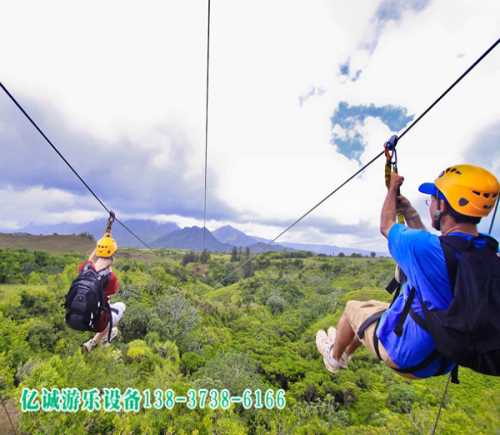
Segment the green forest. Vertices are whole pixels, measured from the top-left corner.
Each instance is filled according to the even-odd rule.
[[[245,253],[199,255],[182,251],[158,250],[154,255],[138,250],[120,250],[113,267],[121,283],[121,290],[112,300],[126,302],[127,310],[119,325],[122,336],[107,347],[99,347],[89,354],[81,352],[81,344],[92,335],[72,330],[65,326],[63,300],[84,256],[0,249],[0,388],[2,429],[9,434],[9,425],[3,414],[9,409],[18,433],[68,434],[427,434],[432,429],[447,377],[411,382],[392,372],[361,348],[346,369],[333,376],[326,371],[314,341],[316,330],[336,324],[347,300],[391,299],[384,288],[394,272],[394,263],[390,258],[317,256],[302,252],[273,252],[256,255],[250,263]],[[102,389],[172,390],[180,396],[192,389],[227,390],[233,395],[241,395],[244,389],[285,391],[286,405],[280,408],[248,407],[235,403],[224,408],[198,407],[191,409],[181,402],[169,407],[113,412],[101,410],[20,412],[22,389],[50,390],[55,388]],[[500,379],[480,375],[461,368],[459,385],[450,385],[437,434],[500,434]]]

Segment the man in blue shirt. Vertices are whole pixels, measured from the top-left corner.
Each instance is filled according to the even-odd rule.
[[[411,311],[423,317],[420,301],[424,302],[429,310],[447,308],[453,297],[444,254],[438,237],[426,230],[418,214],[407,199],[398,193],[405,178],[393,173],[389,189],[382,209],[380,227],[381,233],[387,238],[389,251],[406,277],[399,295],[391,305],[378,301],[349,301],[336,329],[331,326],[327,332],[320,330],[316,336],[317,347],[323,358],[325,366],[332,373],[347,366],[351,354],[362,344],[387,365],[404,376],[411,378],[423,378],[443,374],[452,370],[456,363],[436,353],[433,337],[410,317],[403,313],[413,287],[418,296],[411,303]],[[500,186],[494,175],[482,168],[471,165],[457,165],[444,170],[434,183],[424,183],[419,188],[420,192],[431,195],[427,202],[433,227],[444,235],[454,235],[470,239],[479,235],[477,225],[481,218],[488,215],[498,198]],[[396,223],[397,207],[404,215],[407,226]]]

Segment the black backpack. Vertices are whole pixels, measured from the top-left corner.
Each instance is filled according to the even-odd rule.
[[[500,376],[500,258],[497,254],[498,242],[491,237],[482,235],[469,240],[459,236],[441,236],[440,241],[445,257],[453,298],[448,308],[441,310],[429,310],[419,294],[412,288],[395,330],[396,334],[400,335],[405,318],[409,314],[416,323],[431,334],[437,349],[418,366],[421,367],[435,359],[444,357],[460,365],[484,374]],[[424,319],[410,308],[415,295],[423,309]],[[455,368],[452,381],[458,383],[457,372]],[[481,247],[474,246],[481,242]]]
[[[434,339],[437,350],[443,355],[460,365],[487,375],[500,375],[500,259],[497,255],[498,242],[489,236],[480,236],[470,240],[457,236],[445,236],[440,238],[445,256],[453,292],[453,298],[448,308],[444,310],[429,310],[424,303],[420,300],[425,315],[424,324]],[[485,247],[474,247],[474,242],[480,238]]]
[[[66,296],[64,306],[66,310],[65,320],[68,326],[74,329],[82,331],[96,331],[98,323],[103,311],[109,312],[110,324],[112,319],[110,307],[104,295],[104,290],[107,284],[110,272],[107,268],[98,272],[95,269],[92,264],[86,264],[77,278],[73,281],[69,290]],[[108,330],[111,331],[112,324]]]

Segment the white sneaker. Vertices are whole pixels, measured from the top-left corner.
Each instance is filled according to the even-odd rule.
[[[103,336],[102,342],[101,344],[105,347],[110,345],[113,340],[119,335],[119,331],[117,327],[113,327],[111,330],[111,334],[108,341],[108,335],[106,334],[104,338]]]
[[[335,342],[336,333],[336,329],[332,326],[328,328],[327,332],[328,338],[329,336],[330,341]],[[340,362],[341,361],[345,366],[346,369],[348,364],[351,360],[353,355],[348,355],[345,351],[342,355]]]
[[[333,357],[331,353],[334,345],[334,343],[324,330],[319,330],[316,335],[316,345],[318,350],[323,357],[324,364],[327,370],[332,373],[336,373],[339,369],[346,368],[346,365],[342,361],[338,361]]]
[[[97,345],[97,341],[93,338],[91,338],[91,339],[84,343],[83,342],[82,349],[83,351],[89,353],[87,352],[91,352]]]

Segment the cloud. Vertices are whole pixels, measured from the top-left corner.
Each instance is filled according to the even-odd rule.
[[[334,113],[331,118],[332,130],[332,144],[336,145],[339,152],[350,159],[359,159],[366,146],[363,136],[358,129],[365,121],[368,117],[380,119],[393,132],[397,132],[403,129],[407,124],[413,120],[414,115],[407,115],[407,109],[390,105],[385,106],[365,105],[356,105],[350,106],[346,101],[340,101]]]
[[[465,162],[481,166],[487,167],[498,177],[500,177],[500,121],[495,121],[481,130],[464,153]]]
[[[500,121],[495,121],[479,132],[468,148],[464,151],[464,162],[488,168],[500,181]],[[490,227],[493,216],[493,211],[488,218],[483,219],[480,225],[480,231],[487,233]],[[498,211],[492,231],[492,235],[498,239],[500,236],[500,215]]]
[[[202,166],[194,171],[189,160],[194,148],[180,127],[163,125],[152,126],[149,131],[134,137],[122,137],[116,141],[104,141],[87,132],[70,127],[62,115],[43,102],[20,98],[27,110],[85,180],[109,206],[126,213],[174,213],[198,218],[202,216],[203,182]],[[0,163],[0,186],[10,186],[15,189],[28,190],[33,186],[40,186],[45,189],[52,189],[72,195],[72,206],[78,206],[77,198],[89,195],[81,183],[44,140],[12,104],[2,96],[0,100],[0,145],[2,152]],[[230,207],[213,195],[211,189],[208,193],[208,201],[213,208],[212,217],[227,217],[232,215]],[[217,185],[217,175],[211,171],[209,175],[212,186]],[[54,203],[52,207],[63,207],[63,203]],[[15,200],[11,195],[9,201]]]
[[[45,188],[41,186],[33,186],[23,189],[8,185],[0,187],[0,195],[2,206],[0,229],[4,231],[13,231],[18,230],[32,223],[43,224],[48,224],[64,222],[80,223],[89,221],[96,218],[103,217],[103,212],[92,198],[85,196],[80,196],[54,188]]]
[[[343,101],[350,107],[404,107],[407,114],[419,114],[499,36],[500,6],[497,0],[482,0],[480,8],[468,0],[424,2],[348,2],[337,0],[290,2],[285,0],[246,2],[238,0],[212,4],[212,10],[208,212],[210,226],[232,221],[253,234],[272,237],[282,229],[265,222],[292,222],[380,151],[393,130],[381,117],[371,115],[354,121],[354,128],[332,127],[332,115]],[[204,129],[206,0],[151,2],[146,6],[129,0],[102,2],[91,0],[80,6],[57,0],[43,2],[29,1],[29,15],[24,2],[10,2],[0,28],[0,40],[12,41],[3,47],[0,77],[35,112],[52,138],[89,177],[89,181],[114,206],[118,203],[124,213],[154,216],[161,212],[199,220],[202,203],[202,173],[204,165]],[[498,48],[399,143],[399,170],[405,177],[403,192],[422,209],[418,183],[433,179],[445,167],[465,160],[465,153],[485,130],[500,118],[498,75],[500,60]],[[372,244],[372,250],[381,250],[386,242],[377,231],[380,210],[385,193],[382,158],[309,216],[334,222],[339,228],[310,229],[308,220],[286,235],[298,242],[324,241],[334,244]],[[15,183],[16,195],[37,185],[74,194],[76,203],[67,210],[94,210],[81,204],[87,197],[61,163],[28,126],[26,131],[10,116],[0,116],[0,137],[17,139],[15,143],[29,143],[29,152],[19,149],[24,160],[14,158],[12,165],[22,163],[22,177],[10,170],[1,183]],[[331,143],[334,133],[359,140],[357,160],[346,157]],[[0,213],[0,220],[12,222],[17,218]],[[324,89],[324,94],[308,96],[312,89]],[[16,34],[20,21],[28,31]],[[365,224],[369,231],[358,233],[356,228]],[[51,211],[32,216],[53,216]],[[109,174],[109,161],[117,168]],[[485,167],[496,168],[493,160]],[[20,201],[16,207],[28,207]]]

